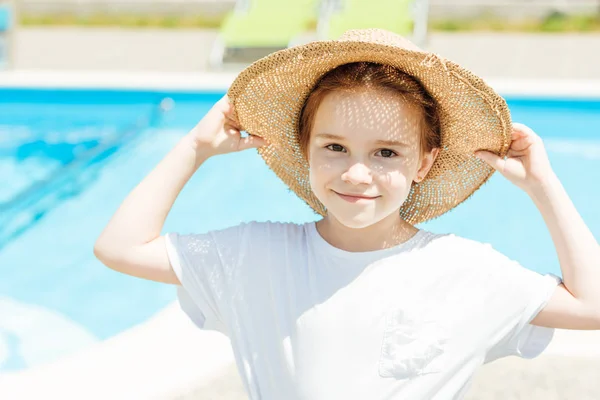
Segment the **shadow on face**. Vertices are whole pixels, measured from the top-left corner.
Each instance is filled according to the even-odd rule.
[[[307,150],[310,169],[310,181],[313,192],[332,215],[346,226],[353,227],[367,226],[397,212],[408,195],[413,181],[421,181],[433,163],[437,150],[422,152],[423,112],[418,106],[410,103],[391,90],[367,88],[335,90],[324,97],[315,114]]]

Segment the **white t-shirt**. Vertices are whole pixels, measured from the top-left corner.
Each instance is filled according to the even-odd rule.
[[[200,328],[222,331],[230,338],[239,372],[250,398],[254,400],[411,399],[459,399],[464,396],[478,367],[492,360],[511,355],[532,359],[546,348],[554,333],[553,329],[534,326],[529,323],[546,304],[561,279],[554,274],[543,275],[527,269],[484,244],[452,235],[437,235],[422,229],[406,243],[384,250],[354,253],[335,248],[321,237],[313,222],[305,224],[253,222],[204,234],[180,235],[173,233],[167,235],[167,249],[171,263],[182,285],[178,290],[181,307]]]

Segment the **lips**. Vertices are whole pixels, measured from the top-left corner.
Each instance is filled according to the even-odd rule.
[[[370,196],[358,195],[352,194],[338,193],[338,194],[349,197],[352,197],[366,199],[373,199],[377,197],[375,196]]]
[[[338,195],[338,196],[345,200],[350,202],[365,201],[373,200],[381,196],[368,196],[360,194],[345,194],[333,191]]]

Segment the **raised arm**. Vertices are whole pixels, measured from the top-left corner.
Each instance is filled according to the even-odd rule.
[[[530,322],[534,325],[556,328],[586,330],[600,330],[600,246],[578,212],[552,169],[541,138],[529,128],[521,124],[514,124],[511,146],[505,159],[489,152],[480,152],[478,156],[527,193],[543,216],[554,243],[563,277],[563,282],[556,289],[545,308]]]
[[[239,125],[232,119],[233,111],[227,97],[223,97],[191,131],[179,141],[176,145],[160,162],[129,194],[112,217],[95,243],[94,254],[105,265],[114,270],[136,277],[166,283],[179,284],[178,280],[170,265],[166,250],[164,237],[160,235],[166,219],[177,197],[190,178],[206,159],[212,156],[261,146],[265,144],[261,138],[250,136],[242,139]]]

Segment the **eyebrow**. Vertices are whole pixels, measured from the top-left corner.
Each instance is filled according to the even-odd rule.
[[[393,147],[408,147],[408,144],[403,142],[392,140],[376,140],[374,143],[378,145],[388,146]],[[346,140],[343,137],[336,135],[325,133],[320,133],[315,135],[315,138],[318,138],[334,140]]]

